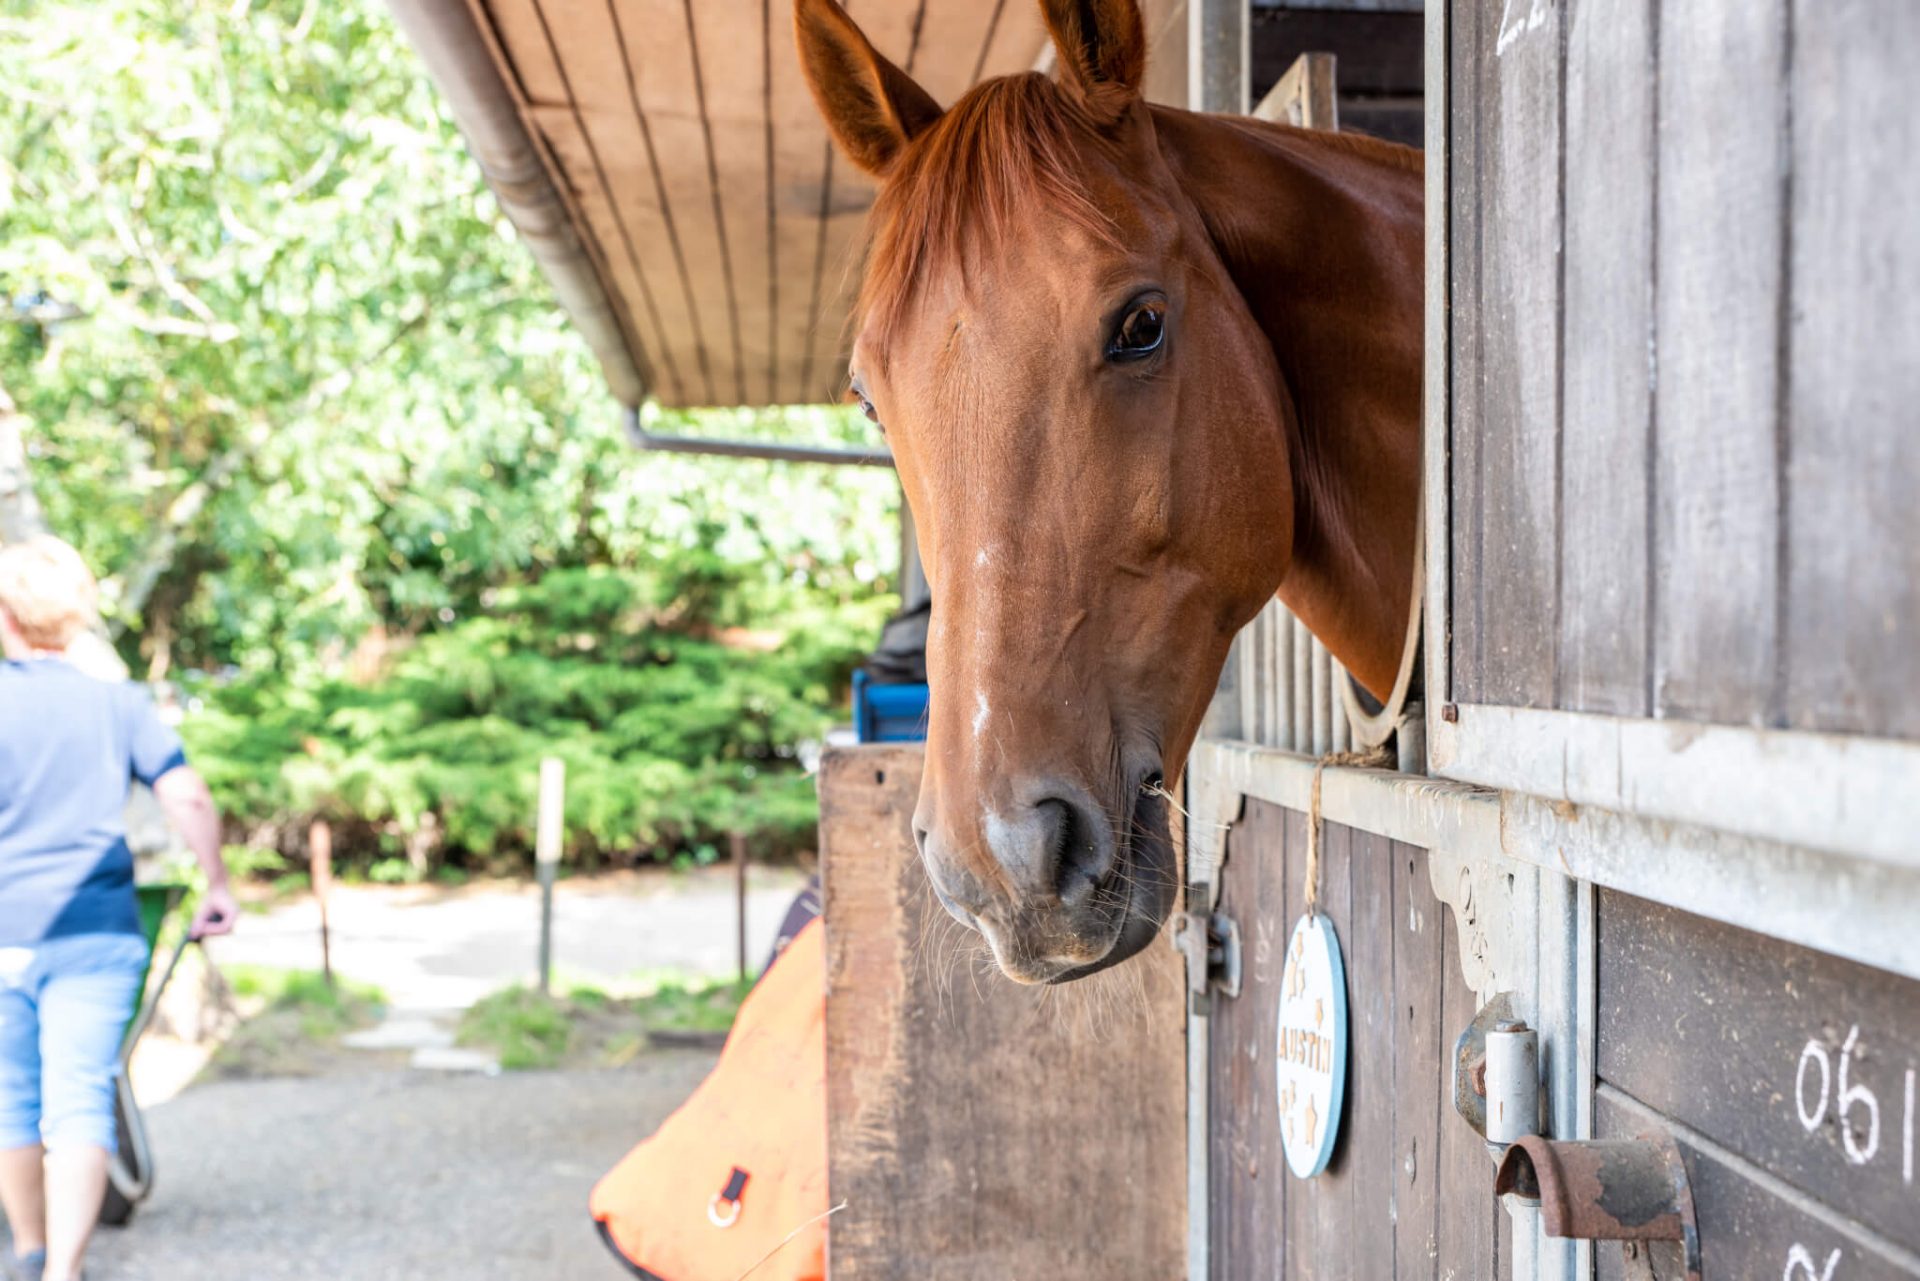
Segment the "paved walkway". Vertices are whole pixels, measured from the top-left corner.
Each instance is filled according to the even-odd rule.
[[[333,964],[341,976],[381,986],[396,1008],[459,1009],[512,982],[532,982],[537,974],[539,896],[531,883],[487,882],[463,888],[336,886],[329,906]],[[733,874],[725,867],[684,874],[651,870],[560,882],[555,892],[554,961],[557,986],[586,983],[612,990],[649,970],[669,969],[717,977],[733,972],[736,946]],[[209,942],[214,961],[317,970],[319,966],[318,908],[304,896],[264,914],[245,913],[235,933]],[[752,868],[749,879],[748,923],[750,964],[763,960],[780,920],[804,878],[789,868]]]
[[[157,1169],[156,1190],[126,1230],[103,1230],[89,1259],[89,1276],[96,1281],[587,1281],[631,1276],[602,1247],[584,1208],[591,1184],[683,1100],[712,1064],[703,1051],[652,1052],[620,1070],[459,1077],[411,1072],[203,1085],[148,1111]]]
[[[408,1053],[417,1068],[444,1071],[492,1071],[490,1055],[453,1045],[460,1014],[474,1001],[511,984],[533,982],[537,976],[539,896],[532,884],[501,880],[462,887],[341,886],[333,892],[329,913],[333,965],[340,976],[379,987],[389,999],[383,1023],[347,1037],[349,1047]],[[718,977],[731,976],[737,963],[736,893],[731,869],[723,867],[682,874],[653,869],[562,882],[555,888],[555,990],[585,983],[617,995],[661,971]],[[235,933],[208,941],[208,952],[216,964],[311,970],[320,968],[317,904],[304,896],[262,913],[244,914]],[[200,1073],[212,1046],[189,1046],[150,1034],[133,1063],[136,1092],[144,1106],[171,1098]],[[792,868],[750,868],[747,920],[749,966],[757,967],[768,954],[779,925],[805,878]],[[169,993],[170,1002],[192,999],[183,983]],[[171,1004],[185,1026],[193,1021],[181,1005]]]

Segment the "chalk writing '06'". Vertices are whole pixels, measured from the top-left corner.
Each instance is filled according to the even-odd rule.
[[[1873,1160],[1881,1148],[1881,1105],[1875,1093],[1855,1077],[1855,1051],[1861,1033],[1858,1025],[1852,1025],[1840,1049],[1837,1066],[1827,1045],[1817,1038],[1808,1040],[1798,1062],[1795,1083],[1795,1107],[1800,1124],[1810,1134],[1816,1131],[1828,1115],[1830,1102],[1847,1162],[1862,1166]],[[1915,1116],[1915,1068],[1905,1070],[1901,1127],[1901,1171],[1903,1182],[1912,1183],[1914,1175]]]

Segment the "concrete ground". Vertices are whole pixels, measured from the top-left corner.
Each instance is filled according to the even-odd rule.
[[[155,1192],[126,1229],[102,1229],[88,1260],[94,1281],[586,1281],[631,1276],[602,1246],[586,1213],[587,1194],[598,1177],[678,1106],[711,1066],[712,1055],[697,1050],[647,1053],[626,1068],[590,1072],[463,1076],[409,1072],[211,1084],[191,1089],[147,1113],[157,1168]]]
[[[397,1007],[459,1009],[512,982],[532,983],[537,973],[539,897],[533,884],[500,880],[452,889],[437,887],[337,886],[331,895],[329,917],[334,967],[346,978],[379,985]],[[718,867],[681,874],[655,869],[564,881],[555,886],[554,961],[557,980],[613,988],[647,970],[671,969],[718,977],[732,973],[736,951],[734,886],[730,868]],[[210,941],[209,951],[216,964],[240,963],[316,970],[320,963],[317,905],[303,896],[263,913],[245,913],[234,934]],[[759,966],[802,876],[790,868],[751,868],[749,877],[748,924],[750,964]]]
[[[513,984],[531,984],[537,977],[539,898],[535,885],[514,881],[485,881],[462,887],[337,885],[328,905],[332,960],[338,976],[380,988],[388,1000],[382,1025],[349,1036],[349,1047],[411,1054],[417,1067],[484,1072],[492,1066],[486,1054],[453,1046],[460,1013],[477,999]],[[655,868],[565,881],[556,886],[554,910],[554,978],[556,992],[584,983],[620,996],[661,971],[712,977],[730,977],[737,963],[736,893],[731,868],[716,867],[681,874]],[[207,953],[216,966],[245,965],[312,971],[320,968],[319,911],[312,897],[303,895],[260,912],[244,912],[235,933],[208,941]],[[170,1099],[199,1075],[215,1046],[173,1039],[169,1029],[197,1027],[202,1009],[193,979],[197,958],[190,958],[161,1008],[159,1025],[141,1043],[131,1074],[143,1106]],[[782,918],[806,878],[792,868],[754,867],[748,877],[747,930],[749,966],[757,969],[767,956]]]
[[[339,974],[382,987],[392,1002],[387,1022],[367,1034],[371,1049],[330,1053],[322,1076],[191,1083],[210,1047],[180,1045],[169,1060],[164,1036],[150,1035],[133,1067],[156,1159],[156,1190],[126,1230],[102,1229],[88,1263],[92,1281],[587,1281],[631,1275],[603,1248],[585,1212],[593,1182],[680,1104],[710,1069],[715,1055],[699,1050],[651,1050],[617,1069],[507,1074],[426,1070],[452,1053],[444,1047],[460,1009],[490,991],[534,978],[538,919],[536,891],[510,882],[457,888],[341,887],[332,902],[333,958]],[[649,871],[563,883],[556,894],[556,973],[560,984],[589,983],[615,991],[649,969],[725,976],[736,963],[732,875],[724,867],[682,876]],[[210,945],[214,962],[305,969],[318,967],[317,913],[310,899],[243,916],[237,932]],[[757,967],[802,877],[790,870],[756,869],[749,898],[749,956]],[[396,1070],[394,1048],[418,1048],[412,1070]]]

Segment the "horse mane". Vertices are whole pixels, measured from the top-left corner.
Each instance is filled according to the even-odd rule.
[[[1095,204],[1076,171],[1076,148],[1104,138],[1076,102],[1055,81],[1035,72],[986,80],[965,94],[913,143],[882,186],[872,211],[873,234],[857,314],[863,317],[882,360],[907,306],[938,264],[959,258],[970,248],[999,241],[1018,220],[1042,210],[1059,216],[1107,245],[1119,246],[1114,221]]]
[[[854,324],[864,320],[877,355],[884,362],[907,306],[938,267],[961,257],[970,249],[997,243],[1016,222],[1037,212],[1056,215],[1108,247],[1122,247],[1114,220],[1096,205],[1079,174],[1079,154],[1087,145],[1108,146],[1108,137],[1067,90],[1040,72],[985,80],[963,96],[912,143],[882,185],[871,211],[872,236]],[[1312,147],[1343,152],[1392,169],[1421,172],[1422,152],[1360,134],[1324,132],[1246,118],[1220,117],[1223,122],[1264,132],[1276,132]]]

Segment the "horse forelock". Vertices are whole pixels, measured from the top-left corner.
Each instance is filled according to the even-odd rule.
[[[1120,230],[1094,200],[1080,172],[1080,147],[1111,145],[1108,138],[1060,86],[1037,72],[984,81],[956,102],[927,132],[915,140],[876,198],[871,221],[873,232],[856,316],[883,361],[919,288],[937,271],[960,260],[973,247],[1001,243],[1023,217],[1038,211],[1059,215],[1100,243],[1119,248]]]

